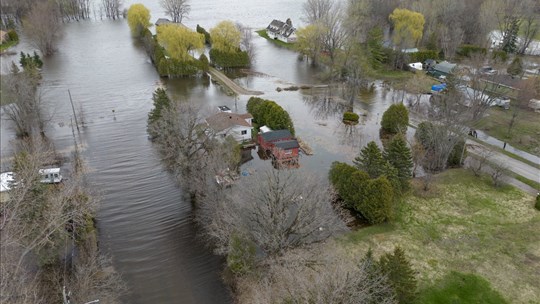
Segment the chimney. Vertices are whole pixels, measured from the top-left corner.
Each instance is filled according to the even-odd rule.
[[[292,27],[292,22],[290,18],[289,17],[286,21],[286,25],[287,24]]]

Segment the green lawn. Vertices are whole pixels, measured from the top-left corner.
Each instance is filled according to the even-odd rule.
[[[266,32],[265,28],[255,32],[260,36],[270,41],[279,46],[287,48],[293,50],[295,50],[295,44],[291,43],[286,43],[282,41],[274,39],[271,39]]]
[[[503,304],[508,303],[498,292],[493,290],[489,282],[479,276],[471,274],[465,274],[452,272],[443,278],[435,282],[433,287],[421,291],[419,295],[418,304],[452,304],[456,303],[465,304]]]
[[[488,116],[484,117],[480,122],[477,128],[484,131],[489,135],[498,139],[504,141],[517,148],[538,156],[540,156],[540,114],[532,111],[523,110],[519,109],[515,124],[510,134],[508,134],[508,126],[512,116],[512,110],[507,110],[497,107],[493,107],[487,111]]]
[[[424,194],[418,182],[413,183],[412,193],[405,197],[395,223],[371,227],[352,232],[345,236],[342,243],[351,255],[360,256],[371,247],[376,255],[392,251],[397,244],[404,249],[418,275],[419,287],[421,294],[446,287],[445,277],[452,276],[452,271],[474,274],[485,279],[508,300],[514,303],[540,303],[540,291],[538,284],[540,269],[540,213],[533,208],[534,198],[530,195],[509,186],[497,189],[492,187],[490,179],[477,178],[467,171],[460,169],[446,171],[436,176],[431,192]],[[484,284],[479,284],[478,290],[469,292],[487,292]],[[496,301],[484,303],[505,303]]]
[[[18,41],[11,41],[1,44],[0,45],[0,52],[2,52],[13,46],[17,45],[18,43]]]

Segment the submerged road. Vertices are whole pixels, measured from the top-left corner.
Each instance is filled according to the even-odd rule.
[[[209,68],[209,73],[213,79],[214,79],[221,83],[230,89],[236,94],[241,95],[260,95],[264,94],[263,92],[259,91],[257,91],[249,90],[240,86],[229,78],[224,74],[218,70],[212,67]]]

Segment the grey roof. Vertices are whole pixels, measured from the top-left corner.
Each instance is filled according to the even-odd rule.
[[[244,114],[240,114],[223,112],[218,113],[213,115],[207,118],[206,121],[211,128],[216,132],[220,132],[226,129],[231,128],[236,126],[251,127],[251,124],[245,120],[253,117],[248,113]]]
[[[435,65],[433,69],[440,72],[447,74],[450,74],[454,68],[455,68],[456,64],[453,64],[446,61],[443,61]]]
[[[288,150],[296,148],[299,148],[299,145],[297,140],[295,139],[291,140],[288,140],[276,142],[275,145],[276,147],[281,149],[284,150]]]
[[[271,142],[292,138],[292,135],[289,130],[285,129],[281,130],[279,130],[267,132],[261,134],[262,138],[267,142]]]
[[[279,34],[285,37],[288,37],[293,34],[296,30],[292,25],[282,21],[274,19],[267,27],[267,30],[272,32],[276,34]]]
[[[158,26],[163,24],[167,24],[172,23],[172,21],[166,18],[160,18],[156,21],[155,25]]]

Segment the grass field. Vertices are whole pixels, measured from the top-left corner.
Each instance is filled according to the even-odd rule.
[[[6,50],[11,47],[18,44],[18,41],[11,41],[1,44],[0,45],[0,52],[4,52],[2,51]]]
[[[413,192],[406,197],[394,223],[371,227],[352,232],[343,238],[343,244],[350,254],[360,256],[371,247],[376,255],[391,251],[397,245],[404,248],[418,274],[419,287],[422,296],[444,287],[448,280],[452,280],[452,271],[465,274],[473,274],[485,279],[510,303],[540,303],[540,291],[538,287],[540,268],[540,212],[535,210],[533,197],[512,187],[493,188],[490,180],[475,177],[467,171],[460,169],[447,171],[437,176],[431,191],[427,193],[423,192],[419,184],[413,183]],[[479,284],[480,288],[485,288],[485,284]],[[475,292],[489,292],[483,289]],[[465,301],[456,303],[470,303]]]
[[[512,110],[505,110],[501,108],[495,107],[488,110],[489,115],[482,119],[479,124],[478,129],[485,131],[489,135],[498,139],[504,141],[517,148],[535,155],[540,156],[540,114],[532,111],[518,110],[519,112],[514,126],[509,137],[508,130],[508,126],[512,116]]]

